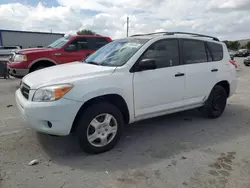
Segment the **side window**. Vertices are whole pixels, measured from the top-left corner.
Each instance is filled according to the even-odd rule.
[[[86,38],[78,38],[76,39],[69,44],[66,48],[69,49],[75,49],[77,51],[81,50],[88,49],[87,41]]]
[[[147,50],[142,57],[142,59],[151,59],[155,60],[157,68],[161,68],[175,66],[179,65],[179,55],[178,40],[174,39],[169,39],[171,40],[165,40],[159,41],[151,45]]]
[[[100,48],[108,43],[106,39],[104,38],[99,37],[101,38],[94,38],[90,37],[92,38],[87,38],[87,42],[88,42],[89,49],[94,50],[96,50]]]
[[[219,61],[223,59],[223,49],[221,44],[219,44],[211,42],[207,42],[207,46],[208,46],[210,52],[212,53],[213,61]]]
[[[207,58],[208,62],[214,61],[213,60],[213,58],[211,52],[208,48],[207,46],[206,48]]]
[[[85,38],[78,38],[77,42],[76,40],[77,50],[83,50],[88,49],[87,39]]]
[[[207,52],[205,47],[205,43],[201,41],[195,40],[190,40],[184,39],[183,42],[183,55],[184,63],[187,64],[191,64],[207,62]]]

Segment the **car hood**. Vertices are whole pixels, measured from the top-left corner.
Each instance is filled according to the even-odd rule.
[[[51,48],[29,48],[27,49],[17,50],[16,53],[25,54],[26,55],[27,54],[41,52],[48,52],[55,51],[55,49]]]
[[[116,67],[99,66],[97,65],[88,64],[80,62],[74,62],[72,63],[65,64],[61,65],[58,65],[43,69],[33,72],[25,76],[22,80],[24,83],[28,85],[32,89],[36,89],[40,87],[56,84],[67,83],[71,83],[75,81],[80,79],[84,79],[88,77],[98,76],[106,74],[112,74],[114,71]]]

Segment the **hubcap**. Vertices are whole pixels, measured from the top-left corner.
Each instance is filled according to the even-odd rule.
[[[104,113],[106,114],[101,114],[95,117],[90,123],[87,130],[87,138],[90,144],[96,147],[101,147],[105,146],[111,142],[114,138],[117,133],[118,127],[116,119],[110,114]]]

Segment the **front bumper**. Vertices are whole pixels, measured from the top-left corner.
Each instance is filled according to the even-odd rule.
[[[75,118],[78,111],[83,104],[80,102],[62,98],[60,100],[52,102],[33,102],[28,100],[24,97],[19,89],[15,92],[16,105],[23,119],[27,122],[30,127],[39,132],[47,133],[48,134],[62,136],[69,135]]]
[[[28,74],[29,73],[29,69],[27,67],[27,62],[9,62],[8,65],[9,74],[13,76],[24,76]]]
[[[25,69],[11,68],[8,67],[9,74],[13,76],[24,76],[28,74],[29,73],[29,69]]]

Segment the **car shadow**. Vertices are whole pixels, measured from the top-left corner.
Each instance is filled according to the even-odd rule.
[[[112,171],[130,167],[134,168],[147,165],[159,160],[170,158],[175,155],[190,150],[209,147],[216,143],[216,144],[237,138],[239,136],[250,133],[249,120],[249,110],[247,106],[236,104],[229,104],[221,117],[217,119],[204,119],[197,110],[192,110],[160,117],[147,120],[136,123],[126,126],[123,136],[117,146],[108,152],[96,155],[89,155],[81,151],[74,136],[61,137],[57,137],[41,134],[37,134],[38,139],[44,150],[49,156],[54,163],[68,166],[77,169],[86,169],[96,171],[103,170]]]

